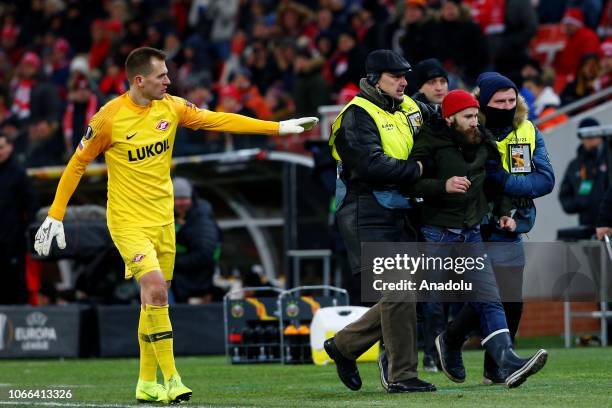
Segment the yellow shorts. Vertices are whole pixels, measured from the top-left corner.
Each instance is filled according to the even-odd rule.
[[[154,227],[116,228],[110,230],[111,237],[115,245],[118,249],[125,263],[125,279],[129,279],[133,277],[138,280],[146,273],[156,270],[160,270],[167,281],[172,280],[175,258],[175,226],[173,223],[162,226]]]

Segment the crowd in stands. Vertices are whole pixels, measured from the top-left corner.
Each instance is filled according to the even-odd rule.
[[[65,164],[86,131],[89,120],[105,102],[129,89],[123,63],[131,50],[142,45],[165,50],[171,83],[168,92],[186,98],[199,107],[277,121],[300,116],[318,116],[319,106],[345,104],[358,92],[359,79],[365,76],[364,58],[372,49],[387,48],[402,53],[414,67],[420,61],[448,73],[450,88],[472,89],[479,73],[496,69],[521,84],[521,93],[530,106],[530,119],[541,118],[570,103],[609,87],[612,80],[612,0],[304,0],[16,0],[0,2],[0,185],[5,225],[12,225],[1,238],[0,265],[24,269],[23,253],[26,244],[23,238],[37,202],[23,168]],[[174,145],[174,155],[199,154],[251,147],[278,148],[265,136],[243,137],[180,129]],[[565,191],[576,191],[578,203],[586,200],[581,175],[566,186]],[[19,294],[27,282],[6,283],[5,293]],[[568,119],[564,115],[538,125],[544,131]],[[413,75],[406,93],[413,94],[423,79]],[[583,149],[589,160],[604,148]],[[1,301],[20,303],[25,300],[3,296]],[[570,212],[578,212],[579,205],[568,205],[563,207]],[[19,210],[23,216],[17,216],[7,208]],[[28,214],[23,213],[24,203],[28,203]]]
[[[319,106],[345,103],[358,92],[359,79],[364,76],[363,62],[369,50],[388,47],[402,53],[413,65],[426,58],[437,58],[449,73],[450,87],[471,89],[479,72],[496,69],[522,84],[522,94],[531,106],[532,119],[610,86],[612,67],[612,0],[310,0],[304,1],[268,0],[15,0],[0,4],[0,131],[14,140],[15,153],[23,165],[33,167],[65,163],[83,134],[89,119],[107,100],[128,90],[123,64],[128,53],[137,46],[152,46],[166,51],[172,84],[168,92],[187,98],[199,107],[273,120],[316,115]],[[176,155],[195,154],[245,147],[272,147],[266,138],[202,137],[201,133],[183,129],[178,133],[175,148]],[[533,45],[545,27],[554,27],[562,44],[552,55],[539,54]]]

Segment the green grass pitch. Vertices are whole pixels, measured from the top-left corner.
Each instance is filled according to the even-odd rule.
[[[194,397],[185,406],[301,407],[469,407],[612,407],[612,349],[595,347],[580,349],[551,349],[547,366],[518,389],[509,390],[500,386],[485,386],[480,384],[482,371],[482,352],[467,350],[464,354],[468,377],[464,384],[451,383],[442,373],[420,373],[421,377],[437,385],[438,393],[387,395],[380,386],[377,366],[374,362],[359,365],[364,384],[360,391],[352,392],[345,388],[337,378],[334,366],[231,365],[227,364],[224,357],[189,357],[177,359],[177,364],[185,383],[194,390]],[[138,371],[138,361],[134,359],[85,359],[81,360],[13,360],[0,362],[0,407],[119,407],[136,406],[133,393]],[[29,400],[9,399],[9,391],[18,390],[64,389],[72,392],[72,399]],[[523,350],[519,353],[526,355],[534,350]]]

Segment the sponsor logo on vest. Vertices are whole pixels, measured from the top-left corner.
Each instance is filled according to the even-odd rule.
[[[169,150],[169,145],[168,138],[164,140],[147,146],[141,147],[135,150],[128,151],[128,158],[129,162],[140,161],[163,153]]]
[[[394,125],[391,123],[384,123],[386,124],[382,124],[381,126],[384,130],[391,131],[394,129]]]

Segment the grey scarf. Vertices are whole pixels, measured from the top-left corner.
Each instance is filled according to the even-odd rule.
[[[379,89],[373,86],[368,82],[366,78],[362,78],[359,83],[360,91],[360,96],[364,97],[373,103],[387,111],[394,112],[398,110],[400,105],[400,102],[396,100],[388,94],[384,93]]]

